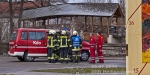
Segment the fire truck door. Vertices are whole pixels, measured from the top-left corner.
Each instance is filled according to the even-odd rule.
[[[28,47],[27,40],[28,42],[27,38],[28,40],[27,31],[21,31],[21,36],[20,34],[21,38],[20,36],[18,42],[17,46],[18,44],[17,48],[19,51],[24,52],[26,49],[27,51],[27,45]]]
[[[28,34],[29,32],[28,41],[28,51],[29,55],[34,55],[38,53],[39,53],[38,50],[38,45],[36,44],[40,44],[40,40],[39,42],[36,38],[36,31],[29,31]]]
[[[45,31],[38,31],[36,34],[36,38],[38,39],[40,43],[36,45],[38,45],[38,52],[41,54],[47,54],[47,46],[46,33]]]

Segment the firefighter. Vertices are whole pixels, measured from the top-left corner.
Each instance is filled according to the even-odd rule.
[[[68,46],[70,40],[68,36],[67,35],[66,31],[64,29],[63,31],[62,29],[61,34],[59,37],[59,42],[60,56],[60,62],[63,63],[63,62],[68,63],[68,49],[69,51]]]
[[[54,44],[55,48],[54,46],[54,52],[53,50],[55,62],[58,61],[59,57],[59,51],[58,53],[59,48],[59,44],[58,39],[59,38],[56,32],[56,30],[53,30],[54,38]]]
[[[98,36],[97,39],[97,51],[99,60],[98,63],[104,63],[104,60],[102,51],[102,47],[104,40],[103,42],[103,38],[100,32],[98,32],[97,35]]]
[[[91,62],[89,63],[95,63],[95,49],[96,41],[93,33],[90,33],[90,38],[91,36],[90,41],[90,54]]]
[[[56,47],[57,43],[56,45],[57,40],[55,36],[56,32],[57,31],[51,30],[50,29],[48,36],[48,42],[47,40],[48,44],[47,42],[48,54],[47,53],[48,57],[48,62],[51,63],[55,63],[54,56],[54,50],[56,50]]]
[[[73,31],[73,35],[71,37],[71,42],[70,46],[72,49],[73,62],[76,63],[80,62],[79,61],[80,55],[80,50],[82,47],[82,41],[80,35],[79,37],[77,31]]]

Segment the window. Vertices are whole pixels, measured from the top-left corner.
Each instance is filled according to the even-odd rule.
[[[45,33],[43,32],[36,32],[36,38],[37,40],[41,40],[45,39]]]
[[[41,40],[45,39],[45,33],[43,32],[29,32],[29,39],[32,40]]]
[[[32,40],[36,40],[36,32],[29,32],[29,39]]]
[[[27,32],[23,31],[21,34],[21,40],[27,40]]]
[[[17,31],[15,31],[11,34],[10,39],[11,40],[15,40],[17,35]]]

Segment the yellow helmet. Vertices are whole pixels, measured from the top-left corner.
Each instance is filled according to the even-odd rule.
[[[77,31],[73,31],[73,35],[77,35],[78,34]]]
[[[49,34],[52,34],[53,32],[53,30],[51,30],[50,29]]]
[[[63,30],[62,29],[61,34],[65,34],[64,35],[67,33],[65,32],[67,31]]]

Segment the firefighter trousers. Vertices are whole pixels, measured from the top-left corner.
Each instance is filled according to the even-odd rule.
[[[54,56],[54,49],[52,48],[48,48],[48,55],[47,53],[48,57],[48,62],[51,63],[55,63]]]
[[[63,63],[64,62],[68,63],[68,48],[67,47],[65,48],[60,48],[60,62]]]
[[[98,59],[100,60],[97,62],[104,63],[104,59],[102,51],[102,45],[101,47],[97,47]]]
[[[72,51],[73,61],[74,63],[78,63],[79,62],[80,54],[80,50],[76,50],[78,51]]]

